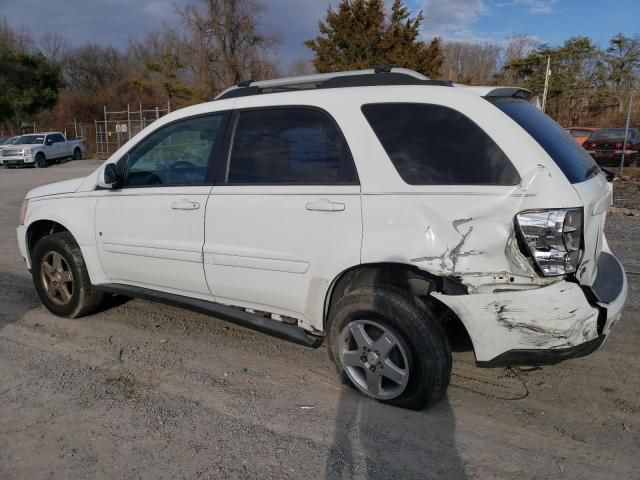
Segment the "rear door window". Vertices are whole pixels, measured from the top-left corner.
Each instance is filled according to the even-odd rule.
[[[516,122],[537,141],[559,167],[571,183],[579,183],[587,180],[595,175],[600,171],[598,166],[589,154],[558,124],[548,116],[524,100],[504,97],[485,97],[492,103]]]
[[[495,142],[473,121],[458,111],[440,105],[409,103],[364,104],[362,111],[402,179],[409,185],[514,185],[520,182],[518,172],[508,158]]]
[[[288,108],[266,108],[239,112],[232,143],[226,180],[227,184],[286,184],[290,185],[311,184],[324,185],[357,183],[356,170],[347,144],[336,124],[326,112],[310,108],[286,107]]]

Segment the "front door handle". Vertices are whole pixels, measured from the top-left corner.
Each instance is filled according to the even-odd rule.
[[[171,208],[175,210],[196,210],[200,208],[200,203],[191,201],[190,200],[182,199],[183,200],[176,201],[171,204]]]
[[[330,212],[345,211],[345,203],[333,202],[327,199],[321,199],[314,202],[310,202],[305,205],[306,210],[313,211],[321,211]]]

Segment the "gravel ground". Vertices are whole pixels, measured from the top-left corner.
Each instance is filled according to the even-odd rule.
[[[640,280],[639,275],[630,275],[631,295],[624,317],[604,347],[589,357],[543,368],[477,369],[470,351],[455,352],[452,383],[446,399],[425,412],[411,412],[378,404],[354,393],[336,380],[324,347],[314,351],[185,311],[137,300],[115,302],[102,312],[76,321],[52,316],[41,307],[17,247],[14,231],[22,198],[31,187],[88,174],[98,163],[83,160],[45,169],[0,170],[0,455],[0,479],[81,478],[361,478],[640,479]],[[610,245],[630,271],[640,272],[640,218],[611,216],[607,227]]]
[[[614,182],[614,204],[619,207],[634,209],[640,209],[640,167],[625,167],[623,170],[623,178],[617,178]],[[615,169],[616,175],[619,169]]]

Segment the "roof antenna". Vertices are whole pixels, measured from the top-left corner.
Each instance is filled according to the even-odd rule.
[[[391,73],[392,68],[394,68],[394,64],[382,64],[384,65],[379,65],[374,67],[374,71],[376,74],[385,73]]]

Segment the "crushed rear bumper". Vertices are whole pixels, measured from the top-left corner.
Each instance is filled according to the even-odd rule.
[[[596,350],[602,345],[620,317],[626,300],[628,289],[627,279],[621,264],[611,253],[603,251],[599,257],[597,277],[592,287],[584,287],[574,282],[565,280],[544,287],[527,290],[461,295],[432,294],[453,310],[465,326],[472,340],[478,366],[489,367],[554,364],[567,359],[584,356]]]

